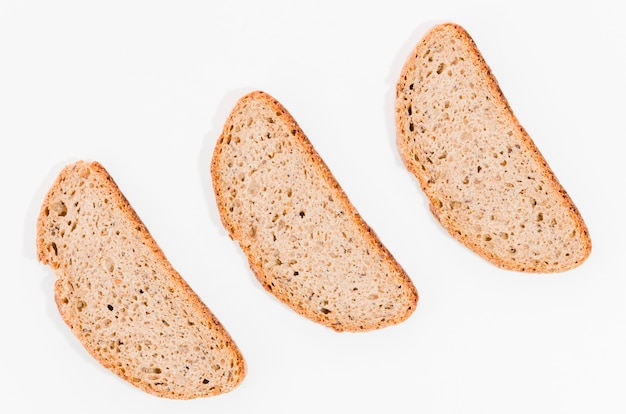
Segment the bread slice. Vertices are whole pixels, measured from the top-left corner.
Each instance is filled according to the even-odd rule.
[[[433,27],[418,44],[407,59],[398,81],[395,106],[398,148],[405,165],[417,178],[430,203],[431,211],[445,229],[459,241],[497,266],[515,271],[544,273],[565,271],[580,266],[590,253],[591,243],[588,230],[578,210],[529,136],[514,115],[497,82],[471,37],[460,25],[449,23]]]
[[[217,319],[173,268],[111,177],[99,163],[79,161],[64,168],[45,197],[37,224],[37,247],[39,260],[53,268],[58,278],[55,284],[55,300],[62,318],[90,354],[104,366],[136,387],[156,396],[178,399],[212,396],[230,391],[242,381],[246,372],[244,360],[236,345]]]
[[[246,254],[251,268],[262,286],[281,301],[306,318],[336,330],[357,332],[378,329],[404,321],[415,309],[418,297],[412,281],[353,206],[328,168],[291,115],[278,101],[264,92],[256,91],[242,97],[232,111],[215,146],[211,168],[214,189],[221,220],[231,236]]]

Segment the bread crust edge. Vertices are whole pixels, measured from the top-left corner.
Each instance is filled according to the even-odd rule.
[[[247,366],[242,354],[232,337],[219,320],[180,274],[173,267],[132,206],[107,170],[97,161],[88,162],[84,161],[78,161],[63,168],[50,188],[43,201],[37,221],[37,237],[36,244],[38,260],[43,264],[52,267],[57,277],[54,288],[54,297],[55,303],[63,320],[91,356],[103,366],[134,386],[150,394],[165,398],[178,399],[189,399],[214,396],[231,391],[239,386],[247,374]],[[158,392],[156,389],[145,386],[143,382],[134,382],[111,361],[101,358],[90,345],[89,342],[83,340],[80,330],[76,328],[73,320],[64,312],[60,302],[59,287],[64,274],[62,269],[55,268],[46,253],[47,251],[44,240],[44,210],[49,203],[53,194],[61,187],[61,184],[72,168],[77,168],[86,163],[93,173],[99,174],[107,180],[109,190],[115,199],[117,206],[123,213],[129,221],[139,227],[141,235],[157,261],[161,262],[167,270],[167,275],[174,283],[178,284],[182,291],[187,295],[187,299],[202,319],[209,322],[216,334],[220,335],[237,358],[238,368],[241,375],[230,390],[217,390],[211,393],[203,394],[192,393],[183,395]]]
[[[302,146],[306,153],[310,158],[310,165],[314,166],[331,186],[337,199],[341,199],[345,206],[349,207],[350,215],[353,219],[354,223],[370,243],[373,248],[381,252],[385,259],[400,276],[399,282],[409,290],[411,298],[411,305],[405,312],[383,326],[379,323],[365,324],[359,327],[346,328],[346,326],[329,324],[326,319],[317,314],[305,312],[294,304],[286,294],[282,295],[269,289],[264,281],[273,279],[254,259],[249,248],[243,244],[237,225],[228,220],[225,208],[225,198],[219,185],[221,173],[219,167],[220,147],[227,131],[223,130],[216,143],[211,163],[211,174],[215,196],[221,221],[224,227],[228,231],[230,238],[237,242],[247,257],[251,270],[264,289],[302,316],[322,325],[329,327],[338,332],[363,332],[401,323],[409,318],[416,308],[419,298],[417,290],[408,275],[375,233],[358,212],[324,161],[289,111],[277,100],[266,92],[256,89],[240,98],[231,112],[224,125],[231,125],[239,107],[249,100],[261,100],[281,114],[279,119],[291,129],[296,131],[295,136],[298,144]]]
[[[514,113],[496,78],[470,34],[459,24],[447,22],[435,26],[428,31],[412,50],[408,56],[402,68],[396,86],[395,115],[395,121],[397,136],[396,142],[404,165],[418,180],[421,188],[429,200],[429,210],[441,225],[453,238],[496,266],[506,270],[531,273],[551,273],[564,272],[580,266],[590,255],[592,247],[589,231],[580,212],[567,192],[561,184],[539,149]],[[436,196],[426,184],[428,178],[407,159],[407,153],[402,142],[402,117],[398,114],[399,102],[406,84],[407,76],[418,53],[438,31],[447,29],[455,32],[456,39],[466,44],[471,51],[470,57],[483,75],[492,94],[497,98],[504,108],[503,114],[507,117],[507,121],[519,132],[522,140],[521,144],[527,148],[536,162],[542,167],[542,173],[552,190],[560,195],[559,200],[573,219],[577,227],[578,234],[584,235],[582,239],[585,245],[581,259],[573,266],[550,270],[543,266],[532,267],[498,256],[483,248],[469,237],[454,231],[454,224],[443,219],[436,205]]]

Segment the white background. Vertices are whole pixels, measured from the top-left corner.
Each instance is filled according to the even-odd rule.
[[[617,2],[481,1],[393,1],[368,2],[314,1],[0,1],[0,157],[3,279],[0,306],[0,412],[126,413],[248,412],[299,413],[377,412],[458,413],[626,413],[626,325],[625,218],[623,201],[626,28]],[[498,269],[451,239],[432,217],[415,178],[405,170],[396,151],[393,107],[396,81],[407,54],[432,25],[447,21],[463,24],[478,45],[515,112],[582,213],[592,235],[593,253],[580,268],[557,275],[528,275]],[[210,157],[226,117],[239,97],[257,88],[272,94],[292,113],[358,210],[409,274],[421,295],[417,309],[406,323],[363,334],[338,333],[300,317],[263,290],[252,275],[244,255],[220,224],[209,176]],[[185,401],[156,398],[131,386],[93,361],[62,321],[53,302],[54,271],[36,261],[35,223],[43,197],[62,167],[79,159],[96,160],[105,165],[174,266],[228,329],[246,358],[249,373],[238,389],[217,397]]]

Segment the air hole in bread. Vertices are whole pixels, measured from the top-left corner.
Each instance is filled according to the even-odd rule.
[[[62,201],[58,201],[51,204],[52,211],[54,211],[57,215],[62,217],[67,215],[67,208],[64,202]]]

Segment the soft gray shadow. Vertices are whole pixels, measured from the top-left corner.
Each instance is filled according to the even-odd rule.
[[[25,260],[31,261],[38,261],[36,243],[36,237],[37,221],[44,198],[58,175],[65,166],[79,160],[71,158],[56,163],[43,177],[35,191],[33,192],[24,221],[24,232],[22,251]],[[38,275],[43,275],[38,284],[43,296],[45,300],[44,312],[47,319],[54,324],[57,330],[62,332],[67,344],[84,363],[98,365],[96,361],[91,357],[61,318],[54,299],[54,287],[57,277],[53,269],[41,263],[42,272]],[[46,338],[42,338],[43,344]]]
[[[24,227],[24,233],[22,250],[25,258],[37,260],[36,243],[36,224],[44,198],[63,167],[77,160],[69,159],[64,162],[57,162],[45,175],[32,195],[25,218]]]
[[[222,132],[224,124],[236,103],[240,98],[249,93],[260,89],[242,87],[227,92],[222,98],[212,119],[210,130],[204,135],[198,161],[198,168],[203,192],[209,217],[210,217],[211,227],[208,231],[220,238],[224,242],[237,243],[230,239],[227,230],[223,227],[217,206],[215,197],[210,169],[214,149],[216,143]],[[238,255],[239,259],[248,267],[248,262],[247,258],[237,244]],[[258,282],[252,271],[248,271],[248,275],[258,289],[264,291],[262,287]]]
[[[224,124],[237,101],[246,94],[258,89],[250,88],[239,88],[230,91],[223,96],[212,119],[210,130],[204,135],[198,161],[198,168],[202,185],[202,189],[210,218],[213,227],[223,234],[227,234],[227,231],[223,228],[217,207],[210,170],[211,162],[215,145],[221,134]]]
[[[385,96],[383,111],[385,115],[385,121],[388,133],[389,143],[391,145],[396,165],[405,168],[397,149],[396,140],[395,109],[396,85],[403,67],[409,55],[429,29],[436,25],[447,21],[443,20],[441,21],[427,21],[418,25],[411,35],[398,50],[390,68],[386,80],[387,88],[387,92]]]
[[[395,119],[395,109],[396,87],[400,74],[405,63],[410,54],[429,29],[434,26],[445,21],[427,21],[418,25],[411,35],[398,50],[390,68],[386,80],[387,88],[387,92],[385,96],[383,109],[388,138],[388,142],[391,147],[391,153],[393,154],[395,164],[402,172],[404,170],[414,184],[415,191],[419,192],[422,208],[429,209],[429,203],[426,197],[422,192],[417,180],[406,168],[400,156],[396,143],[397,137]]]

